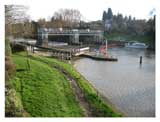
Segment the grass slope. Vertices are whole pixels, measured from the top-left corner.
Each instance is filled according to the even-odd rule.
[[[36,60],[32,59],[29,60],[31,69],[28,72],[27,68],[27,60],[25,56],[24,58],[24,53],[20,53],[22,54],[14,54],[13,57],[14,63],[16,64],[16,68],[17,70],[16,75],[10,82],[14,87],[16,91],[16,93],[22,101],[24,109],[31,115],[29,116],[38,117],[74,117],[83,116],[83,112],[79,105],[75,99],[75,95],[73,93],[69,83],[62,74],[61,74],[55,69],[51,67],[50,67],[46,64]]]
[[[90,105],[92,109],[91,112],[92,110],[93,115],[99,117],[97,116],[102,117],[118,117],[122,116],[122,115],[118,113],[113,111],[113,109],[104,102],[100,97],[101,96],[98,96],[96,91],[95,90],[84,77],[82,77],[70,64],[51,58],[47,58],[39,56],[34,55],[32,58],[36,60],[38,60],[46,63],[50,65],[50,66],[54,66],[58,67],[57,66],[66,71],[69,75],[75,79],[76,79],[77,82],[79,86],[82,90],[84,93],[86,99]]]

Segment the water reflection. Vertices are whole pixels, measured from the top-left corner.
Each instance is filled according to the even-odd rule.
[[[81,73],[102,93],[116,106],[118,110],[122,111],[124,113],[128,116],[155,116],[155,56],[154,52],[142,50],[133,49],[117,48],[112,48],[114,49],[109,49],[109,53],[113,56],[118,58],[118,62],[111,62],[97,61],[90,59],[85,58],[78,60],[75,62],[77,70]],[[142,63],[140,66],[139,59],[141,55],[143,58]]]

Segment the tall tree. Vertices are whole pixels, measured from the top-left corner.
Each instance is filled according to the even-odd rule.
[[[107,18],[107,14],[106,11],[103,11],[102,21],[104,22]]]
[[[112,19],[113,17],[112,9],[110,8],[108,8],[108,10],[106,18],[108,19]]]

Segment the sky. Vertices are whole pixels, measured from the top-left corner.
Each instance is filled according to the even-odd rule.
[[[125,17],[125,15],[134,17],[137,19],[148,19],[150,11],[155,8],[156,0],[37,0],[30,0],[32,1],[27,3],[29,6],[29,12],[28,12],[31,18],[31,19],[36,20],[40,18],[44,18],[49,19],[52,15],[53,17],[54,12],[61,8],[67,8],[78,9],[81,13],[83,15],[83,19],[87,21],[101,20],[103,11],[105,10],[107,11],[109,7],[112,9],[113,14],[122,13]]]
[[[61,8],[67,8],[78,9],[81,13],[83,15],[83,19],[87,21],[101,20],[102,18],[103,11],[105,10],[107,11],[109,7],[112,9],[113,14],[122,13],[125,17],[125,15],[134,17],[137,19],[148,19],[150,11],[155,8],[156,4],[157,3],[155,2],[159,0],[6,0],[7,1],[11,1],[12,5],[14,1],[15,4],[24,4],[29,6],[29,10],[28,13],[30,16],[32,20],[37,20],[40,18],[44,18],[48,19],[53,16],[54,12]]]

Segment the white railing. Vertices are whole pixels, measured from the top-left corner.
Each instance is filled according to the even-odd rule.
[[[43,33],[48,33],[63,34],[76,34],[74,33],[83,34],[101,34],[104,32],[100,30],[96,30],[84,29],[79,29],[81,30],[75,29],[69,29],[55,28],[56,29],[48,28],[49,29],[45,28],[42,28],[38,29],[38,32]]]

